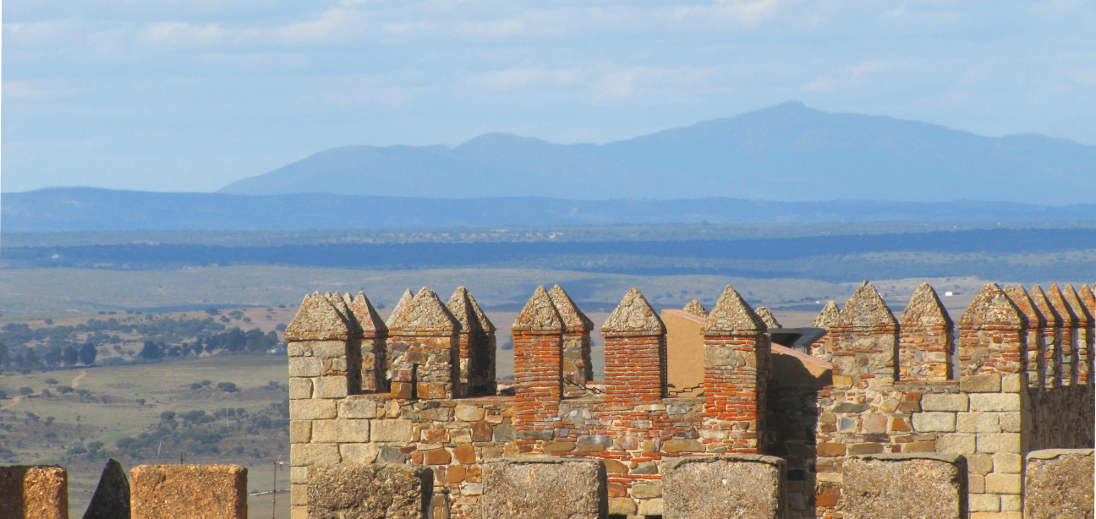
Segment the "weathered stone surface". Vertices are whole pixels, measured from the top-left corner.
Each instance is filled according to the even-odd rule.
[[[406,289],[401,296],[388,318],[385,322],[387,327],[391,329],[394,322],[405,320],[405,315],[411,305],[414,295],[410,289]]]
[[[365,296],[364,292],[360,291],[352,299],[347,298],[346,304],[355,317],[364,334],[374,336],[385,334],[387,331],[387,326],[381,318],[369,299]]]
[[[114,459],[110,459],[103,469],[100,480],[84,515],[82,519],[130,519],[130,486],[124,470],[120,463]]]
[[[515,458],[488,462],[483,467],[483,494],[480,498],[477,517],[484,519],[506,518],[521,519],[595,519],[603,517],[608,513],[605,467],[600,461],[552,458]]]
[[[580,332],[591,331],[594,327],[592,322],[577,306],[561,286],[557,284],[552,287],[548,294],[564,324],[565,331],[572,332]]]
[[[1074,450],[1040,450],[1027,453],[1027,467],[1024,485],[1024,519],[1075,519],[1090,518],[1094,516],[1093,501],[1094,480],[1093,476],[1094,466],[1093,449],[1078,449]]]
[[[691,299],[683,308],[684,311],[703,319],[709,315],[709,311],[696,299]]]
[[[965,464],[960,456],[954,456],[925,454],[921,455],[879,455],[849,458],[845,460],[842,468],[843,480],[841,484],[842,496],[837,506],[847,519],[872,519],[877,518],[900,519],[955,519],[966,516]]]
[[[731,285],[727,285],[713,309],[705,320],[704,331],[705,335],[722,335],[739,333],[746,334],[764,333],[767,329],[765,323],[760,318]]]
[[[814,319],[812,323],[812,327],[829,329],[828,328],[836,324],[840,311],[840,310],[835,302],[831,300],[827,302]]]
[[[1083,328],[1088,326],[1093,321],[1093,316],[1086,305],[1082,300],[1081,296],[1071,284],[1067,284],[1061,291],[1065,301],[1078,318],[1078,325]],[[1086,287],[1082,286],[1082,289]]]
[[[900,323],[903,327],[910,326],[952,326],[952,321],[934,289],[927,283],[922,283],[916,289],[902,314]]]
[[[284,334],[286,341],[329,340],[345,340],[360,330],[355,320],[351,320],[349,308],[342,312],[331,300],[336,299],[341,303],[342,299],[332,294],[322,294],[315,291],[304,298],[293,321],[287,326]]]
[[[53,466],[9,466],[0,468],[0,518],[68,519],[68,501],[67,474],[64,468]]]
[[[839,312],[837,324],[844,327],[861,328],[896,328],[898,323],[893,314],[871,282],[864,281],[852,295]]]
[[[770,309],[764,306],[759,306],[756,310],[757,315],[759,316],[766,325],[768,329],[778,328],[782,328],[782,326],[771,311]]]
[[[965,312],[961,316],[959,323],[961,327],[975,329],[990,326],[1020,329],[1026,326],[1026,318],[1002,289],[995,283],[987,283],[981,289]]]
[[[1029,327],[1036,328],[1043,328],[1047,324],[1046,319],[1042,314],[1028,292],[1024,289],[1023,285],[1016,285],[1003,287],[1005,292],[1021,312],[1023,312],[1028,321]]]
[[[309,519],[371,519],[378,518],[425,519],[432,492],[433,476],[431,469],[400,464],[383,464],[345,464],[334,466],[315,466],[308,468],[307,509]]]
[[[562,332],[564,323],[544,286],[538,286],[532,295],[516,318],[512,326],[512,330],[525,331],[557,331]]]
[[[1063,322],[1062,318],[1051,303],[1044,290],[1037,283],[1028,291],[1029,295],[1035,304],[1040,313],[1046,321],[1046,326],[1052,328],[1061,327]]]
[[[464,286],[458,286],[446,304],[447,308],[451,314],[460,324],[460,331],[467,333],[481,330],[480,320],[476,314],[471,302],[471,294]]]
[[[608,317],[601,327],[602,335],[613,334],[642,335],[657,335],[665,332],[665,327],[658,315],[638,289],[633,288],[625,294],[620,303]]]
[[[186,518],[195,519],[247,519],[247,468],[233,465],[206,465],[180,464],[176,465],[141,465],[131,469],[131,518],[136,519]]]
[[[1075,313],[1073,308],[1067,301],[1063,292],[1055,282],[1050,287],[1046,293],[1048,300],[1062,319],[1064,327],[1074,327],[1078,325],[1080,317]]]
[[[421,332],[440,334],[451,333],[460,329],[460,324],[452,315],[433,290],[427,287],[423,287],[408,304],[405,310],[398,314],[394,311],[388,322],[389,330],[395,330]]]
[[[776,457],[753,455],[733,455],[718,457],[687,457],[664,463],[662,467],[662,514],[666,519],[779,518],[784,516],[783,501],[783,482],[784,460]]]

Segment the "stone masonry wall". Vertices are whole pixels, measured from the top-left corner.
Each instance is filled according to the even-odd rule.
[[[309,468],[343,464],[398,463],[429,467],[434,480],[430,508],[434,517],[475,517],[483,493],[484,465],[504,458],[539,456],[599,459],[605,467],[609,514],[637,517],[663,515],[662,472],[665,463],[685,457],[742,454],[775,454],[787,459],[781,514],[787,517],[847,517],[842,493],[846,461],[852,456],[932,453],[962,457],[965,504],[974,518],[1021,517],[1025,453],[1035,447],[1068,447],[1092,442],[1090,367],[1091,318],[1064,332],[1067,321],[1031,318],[1056,304],[1036,287],[1024,293],[987,284],[958,322],[958,342],[954,338],[955,325],[928,284],[918,288],[899,321],[868,282],[840,309],[830,304],[817,321],[829,332],[811,351],[834,366],[827,376],[783,385],[789,373],[774,372],[766,324],[730,286],[704,320],[704,381],[700,397],[668,397],[665,365],[672,349],[659,316],[638,291],[630,291],[605,323],[606,380],[589,381],[589,322],[560,287],[537,289],[513,324],[515,371],[514,393],[475,397],[476,389],[494,385],[473,370],[493,341],[493,329],[467,305],[444,305],[429,288],[403,298],[386,323],[378,323],[365,296],[309,295],[285,335],[289,343],[293,517],[307,517]],[[1075,292],[1058,290],[1074,315],[1092,315],[1090,287]],[[1083,338],[1068,350],[1059,343],[1066,336]],[[464,290],[453,298],[475,302]],[[369,364],[369,353],[386,365]],[[479,340],[466,330],[479,327]]]

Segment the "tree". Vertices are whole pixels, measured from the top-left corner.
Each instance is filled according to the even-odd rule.
[[[62,363],[67,366],[71,366],[76,364],[78,360],[79,356],[79,351],[75,347],[71,345],[66,345],[62,350]]]
[[[145,341],[141,350],[138,355],[144,359],[155,360],[162,358],[163,354],[162,346],[152,341]]]
[[[47,349],[43,359],[48,367],[56,367],[61,363],[62,355],[61,347],[57,345],[50,345]]]
[[[79,352],[79,360],[82,364],[89,365],[93,364],[97,355],[97,350],[94,344],[90,342],[86,342],[81,348]]]

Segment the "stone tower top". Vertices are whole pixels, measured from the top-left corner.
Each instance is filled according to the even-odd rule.
[[[410,289],[405,289],[404,293],[403,293],[386,321],[387,328],[392,328],[392,326],[395,321],[404,319],[404,315],[410,306],[414,296]]]
[[[857,289],[839,312],[837,325],[844,327],[863,328],[897,328],[897,320],[876,289],[870,282],[864,281]]]
[[[830,299],[823,307],[812,322],[812,327],[829,329],[828,328],[836,324],[839,316],[840,310],[835,302]]]
[[[561,286],[557,284],[552,287],[548,294],[551,300],[562,320],[566,331],[581,333],[593,330],[593,323],[575,304],[571,298]]]
[[[1026,326],[1026,317],[996,283],[988,283],[983,286],[970,305],[960,318],[959,325],[964,328],[983,328],[1002,327],[1019,329]]]
[[[357,323],[350,320],[351,311],[344,304],[341,297],[334,294],[322,294],[317,291],[305,297],[296,315],[285,331],[286,341],[330,340],[345,340],[359,332]],[[332,301],[339,301],[341,308],[337,307]]]
[[[418,331],[429,332],[452,332],[460,329],[460,324],[452,315],[434,291],[424,286],[413,298],[405,309],[398,314],[393,313],[394,318],[390,318],[389,326],[390,330]]]
[[[768,307],[764,306],[759,306],[756,310],[757,315],[759,316],[766,325],[768,329],[782,328],[782,326]]]
[[[563,322],[547,291],[542,286],[538,286],[513,323],[512,329],[518,331],[550,331],[561,332],[563,328]]]
[[[658,315],[638,289],[633,288],[625,294],[617,308],[611,313],[601,328],[603,334],[628,335],[654,335],[664,333],[665,327]]]
[[[953,324],[951,319],[934,289],[928,283],[921,283],[913,294],[901,317],[901,326],[927,326],[940,325],[949,326]]]
[[[731,285],[727,285],[705,322],[704,329],[705,334],[736,333],[744,333],[751,334],[764,333],[767,329],[766,324],[752,309]]]
[[[353,314],[365,335],[370,335],[374,336],[387,333],[387,327],[372,304],[361,290],[352,299],[345,297],[347,306]]]
[[[683,311],[698,317],[702,318],[706,318],[709,314],[708,310],[696,299],[692,299],[683,307]]]

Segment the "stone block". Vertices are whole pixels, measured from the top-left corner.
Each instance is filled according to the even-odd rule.
[[[993,455],[993,467],[994,472],[1003,473],[1021,473],[1023,461],[1021,454],[1009,453],[1001,453]]]
[[[1020,474],[1008,474],[993,473],[985,475],[985,488],[986,492],[1000,494],[1014,494],[1019,495],[1022,491],[1022,482]]]
[[[606,490],[606,475],[604,465],[598,460],[588,460],[552,458],[514,458],[488,462],[483,466],[483,494],[480,498],[476,517],[483,519],[493,519],[503,517],[517,519],[593,519],[604,517],[608,514],[608,500]]]
[[[336,437],[338,442],[343,443],[366,442],[370,441],[370,421],[366,419],[340,419],[336,421]]]
[[[633,515],[638,511],[634,500],[628,497],[614,497],[609,499],[608,512],[611,515],[619,515],[628,516]]]
[[[311,428],[312,422],[309,420],[292,420],[290,423],[289,438],[291,443],[307,443],[311,441]]]
[[[860,457],[846,459],[842,467],[842,496],[838,503],[838,509],[844,512],[844,518],[851,519],[885,518],[892,519],[953,519],[965,516],[967,489],[965,483],[966,468],[961,456],[924,454],[920,455],[883,455]]]
[[[289,377],[319,377],[322,373],[322,362],[319,358],[308,356],[310,357],[290,357],[288,361],[289,373]]]
[[[371,443],[345,443],[338,446],[341,459],[344,463],[351,464],[366,464],[373,463],[379,455],[380,451],[380,447]]]
[[[951,432],[955,431],[955,414],[948,412],[921,412],[912,415],[912,423],[915,430],[919,432]]]
[[[936,451],[943,454],[962,454],[960,455],[972,454],[976,452],[976,435],[964,433],[954,433],[950,434],[944,434],[937,438],[936,443]]]
[[[343,464],[335,466],[312,466],[309,470],[306,498],[308,519],[371,518],[426,519],[432,494],[434,476],[430,469],[399,464]]]
[[[638,480],[633,483],[631,487],[631,495],[636,498],[647,499],[661,497],[662,495],[662,485],[660,481],[652,480]]]
[[[977,434],[977,452],[988,453],[1019,453],[1021,446],[1021,435],[1018,433],[987,433],[987,434]]]
[[[638,509],[638,514],[645,517],[658,516],[664,516],[664,503],[663,499],[648,499],[640,502]]]
[[[454,414],[457,420],[472,422],[476,422],[481,420],[484,418],[485,412],[483,408],[476,406],[461,404],[457,404]]]
[[[784,517],[783,488],[784,460],[778,457],[755,455],[731,455],[719,457],[709,456],[682,458],[664,463],[662,467],[662,516],[668,519],[761,518],[773,518]]]
[[[293,420],[300,420],[328,419],[336,417],[336,403],[334,400],[322,399],[310,399],[306,400],[290,400],[290,415]]]
[[[375,400],[368,398],[350,398],[338,402],[337,409],[339,418],[375,418],[378,414],[378,406]]]
[[[322,399],[345,398],[348,394],[348,384],[346,376],[322,376],[315,379],[315,396]]]
[[[1000,497],[995,494],[973,494],[969,496],[969,511],[974,512],[995,512],[1000,511]]]
[[[383,442],[408,442],[413,441],[413,429],[411,420],[401,419],[393,420],[373,420],[371,428],[371,437],[372,441]]]
[[[974,412],[985,411],[1020,411],[1021,402],[1019,393],[977,393],[970,395],[970,410]]]
[[[168,517],[184,517],[194,519],[247,519],[247,468],[233,465],[208,465],[181,464],[177,465],[141,465],[131,469],[131,519],[156,519]]]
[[[62,467],[48,466],[0,466],[0,517],[46,519],[68,519],[68,503],[67,472]]]
[[[960,382],[960,390],[965,393],[996,393],[1001,391],[1001,375],[993,373],[987,373],[963,377]]]
[[[324,444],[291,444],[290,449],[291,466],[322,465],[338,464],[341,460],[337,444],[329,443]]]
[[[967,394],[930,393],[922,395],[921,406],[923,411],[953,411],[960,412],[967,411],[969,406],[969,400]]]
[[[1093,476],[1094,464],[1093,449],[1056,450],[1058,449],[1033,451],[1027,454],[1023,511],[1025,519],[1070,519],[1093,518],[1094,480]]]
[[[316,420],[312,422],[311,443],[332,443],[337,442],[337,420],[333,419],[327,420]]]
[[[312,379],[303,377],[291,377],[289,380],[289,399],[307,399],[312,398],[313,388]]]

